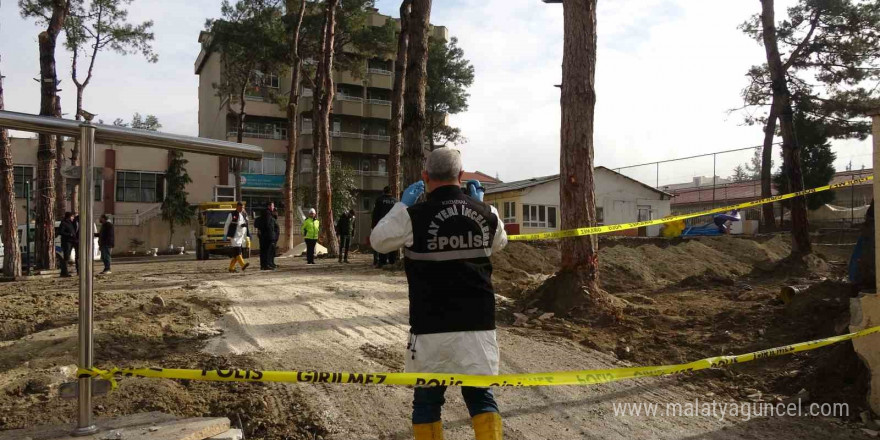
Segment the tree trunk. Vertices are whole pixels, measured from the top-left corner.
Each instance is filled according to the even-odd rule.
[[[400,33],[398,37],[398,44],[394,70],[395,74],[393,85],[391,111],[389,163],[389,185],[392,194],[396,197],[401,193],[401,177],[400,168],[402,136],[403,102],[404,97],[408,42],[408,18],[411,6],[412,0],[405,0],[401,3],[400,12]]]
[[[765,134],[762,152],[761,185],[761,192],[762,198],[767,198],[772,196],[772,163],[773,141],[775,137],[776,125],[778,114],[775,100],[773,100],[767,122],[765,128]],[[776,230],[775,215],[773,208],[773,203],[762,204],[762,228],[763,232],[770,232]]]
[[[83,98],[84,86],[77,85],[77,95],[75,119],[78,121],[82,120],[81,111],[83,108]],[[79,206],[79,191],[80,187],[79,184],[74,184],[69,195],[70,206],[74,208]],[[77,137],[74,142],[70,157],[70,163],[72,167],[76,167],[78,164],[78,159],[80,143],[79,139]]]
[[[318,205],[318,217],[321,223],[320,234],[324,245],[327,249],[328,256],[333,257],[337,255],[338,245],[334,229],[334,214],[332,208],[332,190],[330,178],[330,170],[332,163],[330,141],[330,116],[335,89],[332,75],[336,19],[336,10],[339,0],[327,0],[323,41],[322,42],[323,56],[319,67],[323,91],[320,97],[320,126],[323,134],[319,147],[319,188],[318,192],[320,201]]]
[[[0,240],[4,245],[5,252],[2,270],[3,276],[13,278],[21,276],[21,254],[17,236],[17,222],[16,202],[14,190],[13,159],[8,137],[8,131],[0,128],[0,221],[4,226]],[[4,100],[2,78],[2,72],[0,72],[0,110],[4,110]],[[27,242],[27,236],[23,239]]]
[[[237,119],[237,143],[243,143],[244,124],[246,116],[245,112],[246,108],[245,93],[247,87],[247,83],[246,81],[239,94],[239,100],[240,104]],[[243,159],[237,158],[230,158],[230,163],[234,176],[234,184],[236,201],[240,203],[243,199],[242,197],[241,180],[241,171]]]
[[[39,269],[53,269],[55,265],[54,220],[53,210],[55,206],[56,190],[55,174],[57,165],[56,142],[63,141],[55,136],[39,134],[35,211],[35,247],[34,268]],[[41,91],[40,108],[40,115],[60,117],[60,102],[57,93],[57,79],[55,57],[55,50],[58,35],[62,29],[68,10],[68,2],[63,0],[52,0],[52,13],[46,31],[40,33],[38,37],[40,68],[40,87]]]
[[[301,0],[299,11],[295,27],[291,36],[291,82],[287,106],[288,132],[287,154],[285,168],[285,178],[283,190],[283,194],[286,213],[284,223],[285,228],[283,246],[288,250],[292,248],[294,225],[293,217],[295,212],[296,162],[298,135],[297,125],[298,119],[298,105],[300,85],[301,65],[298,49],[301,28],[306,6],[306,0]],[[286,0],[286,12],[290,15],[296,0]]]
[[[596,225],[593,164],[594,156],[593,134],[594,130],[596,48],[597,44],[596,25],[596,0],[567,0],[563,2],[564,14],[564,41],[561,96],[560,199],[561,229],[565,230]],[[561,240],[561,270],[538,290],[538,297],[546,309],[562,314],[584,313],[592,318],[617,320],[621,318],[621,308],[613,297],[599,288],[598,241],[595,235]]]
[[[426,156],[424,141],[426,117],[425,110],[425,100],[427,73],[427,63],[429,35],[429,24],[432,0],[412,0],[408,22],[409,38],[407,52],[403,118],[402,128],[404,132],[403,162],[404,186],[409,185],[421,179],[421,174]]]
[[[319,171],[320,161],[319,156],[320,146],[323,142],[321,135],[326,135],[321,129],[319,122],[320,118],[320,94],[322,90],[320,75],[316,73],[316,79],[312,95],[312,124],[313,140],[311,160],[312,164],[311,184],[310,193],[313,206],[316,210],[319,203]]]
[[[775,22],[774,0],[762,0],[762,10],[763,40],[772,82],[773,100],[778,103],[779,115],[779,122],[783,143],[783,166],[782,171],[789,181],[789,190],[795,192],[803,190],[804,185],[801,167],[801,151],[794,133],[793,122],[793,112],[790,92],[787,86],[785,71],[779,52]],[[809,253],[811,249],[806,212],[805,198],[801,197],[791,198],[792,237],[793,241],[792,254],[802,254]]]

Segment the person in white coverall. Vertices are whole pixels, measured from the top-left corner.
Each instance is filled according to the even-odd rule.
[[[407,188],[402,198],[371,232],[371,244],[378,252],[388,253],[404,247],[404,259],[409,288],[411,334],[405,358],[407,372],[441,373],[479,375],[497,375],[499,370],[499,355],[495,327],[495,297],[491,280],[492,270],[490,256],[508,243],[504,227],[495,208],[482,202],[483,189],[478,181],[468,181],[468,196],[461,188],[462,165],[459,151],[449,148],[441,148],[430,153],[421,180]],[[414,391],[412,422],[416,440],[443,440],[441,413],[446,386],[417,386]],[[502,438],[501,417],[490,388],[462,387],[461,391],[469,411],[477,440],[496,440]],[[426,188],[428,193],[426,202],[415,203]]]
[[[236,264],[240,265],[244,272],[250,264],[243,258],[243,249],[246,244],[246,238],[251,236],[248,225],[247,213],[243,210],[243,205],[240,201],[236,206],[236,210],[228,215],[224,226],[225,238],[230,240],[233,253],[228,270],[232,273],[236,272]]]

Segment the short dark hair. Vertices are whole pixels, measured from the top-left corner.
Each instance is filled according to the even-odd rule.
[[[69,211],[64,213],[64,218],[69,218],[72,214],[73,216],[72,212],[69,212]]]
[[[390,194],[391,192],[391,187],[389,186],[385,186],[383,189],[383,193],[386,194]]]
[[[237,205],[235,206],[243,206],[243,203],[241,202],[237,202]]]

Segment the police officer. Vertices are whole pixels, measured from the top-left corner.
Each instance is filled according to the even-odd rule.
[[[316,264],[315,261],[316,247],[320,233],[320,222],[317,218],[317,214],[315,209],[311,208],[308,213],[308,216],[303,223],[303,234],[307,249],[306,254],[307,264]]]
[[[381,219],[390,212],[397,201],[391,193],[390,185],[383,188],[383,194],[376,199],[372,213],[372,222],[371,227],[374,229]],[[396,260],[398,249],[394,249],[385,253],[379,252],[374,249],[374,265],[381,267],[387,263],[394,264]]]
[[[404,258],[409,287],[411,333],[405,358],[407,372],[451,373],[477,375],[498,375],[499,355],[495,330],[495,303],[490,256],[504,247],[508,241],[503,225],[495,208],[482,202],[483,191],[478,181],[468,182],[470,196],[461,190],[462,167],[460,153],[451,148],[441,148],[431,153],[422,174],[424,182],[418,182],[407,188],[402,198],[371,232],[371,243],[378,252],[386,252],[405,247]],[[416,440],[442,440],[441,408],[444,403],[445,387],[415,387],[412,420]],[[493,394],[489,388],[462,387],[461,391],[470,414],[477,440],[497,440],[502,438],[501,419]],[[426,202],[415,204],[426,186],[428,194]]]

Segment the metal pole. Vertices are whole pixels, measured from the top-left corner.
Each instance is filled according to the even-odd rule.
[[[93,368],[93,296],[94,214],[93,209],[94,187],[95,127],[88,122],[80,126],[80,161],[81,167],[80,190],[80,201],[79,246],[77,250],[80,262],[79,273],[79,356],[78,363],[80,368]],[[77,427],[72,434],[76,436],[90,435],[98,430],[93,423],[91,377],[79,378],[78,387],[78,418]]]
[[[25,243],[27,262],[27,270],[26,272],[28,276],[32,275],[31,267],[32,268],[30,245],[30,189],[31,181],[26,179],[25,186],[26,214],[26,219],[24,231],[22,239],[23,239]]]
[[[717,155],[713,153],[713,183],[712,202],[713,209],[715,206],[715,202],[716,198],[715,196],[716,184],[716,157]]]
[[[854,191],[855,185],[850,185],[851,191],[851,229],[854,225],[854,207],[855,209],[854,200]],[[851,181],[854,177],[854,175],[850,175]]]
[[[657,162],[656,165],[656,189],[659,189],[659,162]]]

